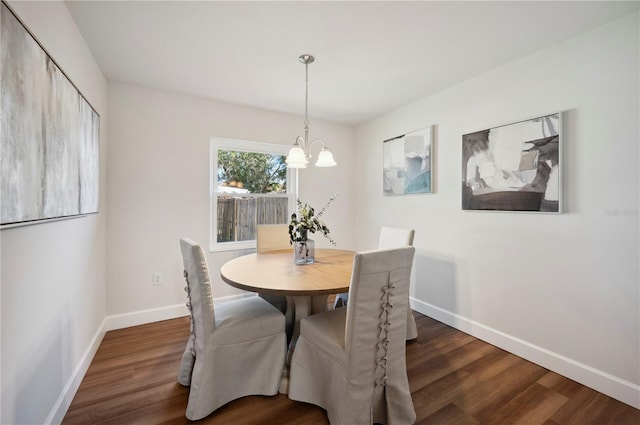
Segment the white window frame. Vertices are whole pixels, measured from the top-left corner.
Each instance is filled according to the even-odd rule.
[[[227,150],[282,155],[286,156],[291,146],[258,142],[212,137],[210,140],[210,224],[209,228],[210,240],[209,248],[210,252],[241,250],[252,249],[256,248],[256,240],[229,242],[217,242],[217,205],[218,193],[217,188],[218,150]],[[295,211],[296,206],[297,188],[297,169],[293,169],[287,168],[286,179],[287,194],[288,198],[288,215]],[[247,194],[245,195],[258,197],[265,196],[274,196],[266,194]]]

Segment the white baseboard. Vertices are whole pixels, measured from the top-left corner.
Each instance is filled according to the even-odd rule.
[[[143,310],[127,313],[109,316],[106,317],[105,331],[107,331],[145,324],[165,320],[181,317],[189,315],[189,312],[184,303],[179,304]],[[248,293],[246,294],[240,294],[217,298],[214,299],[214,305],[223,302],[253,296],[256,294]]]
[[[57,425],[61,424],[68,409],[95,355],[104,336],[107,331],[186,316],[190,313],[183,302],[182,304],[168,306],[105,317],[85,352],[75,368],[48,416],[45,423],[49,425]],[[214,305],[223,302],[246,297],[255,296],[255,294],[240,294],[214,299]]]
[[[47,418],[44,424],[55,425],[61,424],[68,409],[93,359],[104,336],[105,332],[105,328],[106,317],[99,327],[85,352],[76,366]]]
[[[179,304],[131,312],[122,314],[107,316],[105,326],[105,332],[154,322],[186,316],[190,313],[189,312],[184,303]]]
[[[505,350],[591,388],[640,410],[640,386],[564,356],[502,332],[449,311],[411,297],[410,300],[411,308],[425,315]]]

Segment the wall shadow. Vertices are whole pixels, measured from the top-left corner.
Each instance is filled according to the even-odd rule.
[[[458,282],[459,276],[457,264],[454,258],[423,250],[416,250],[414,263],[413,278],[411,296],[416,299],[452,313],[458,313]]]

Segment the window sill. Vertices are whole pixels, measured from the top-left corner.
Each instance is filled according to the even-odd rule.
[[[218,252],[241,251],[252,250],[256,250],[256,241],[249,241],[247,242],[230,242],[226,243],[214,244],[210,245],[209,250],[210,253]]]

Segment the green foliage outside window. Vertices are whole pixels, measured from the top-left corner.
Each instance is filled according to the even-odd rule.
[[[218,184],[235,186],[244,188],[251,193],[267,193],[271,192],[282,193],[286,193],[286,169],[285,156],[261,153],[224,150],[220,149],[218,152],[218,167],[217,172]]]

